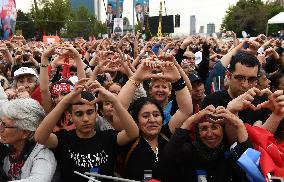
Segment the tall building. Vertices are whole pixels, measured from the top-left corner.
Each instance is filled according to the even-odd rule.
[[[71,0],[71,5],[72,9],[76,9],[80,7],[81,6],[85,6],[89,11],[89,12],[94,14],[99,20],[101,19],[100,16],[100,10],[101,6],[100,4],[100,0]]]
[[[196,19],[195,15],[191,15],[193,16],[190,16],[190,35],[197,33],[196,32]]]
[[[204,26],[200,26],[199,31],[199,33],[203,34],[204,32]]]
[[[215,33],[215,24],[214,23],[210,23],[208,24],[207,25],[207,34],[209,35],[213,35],[211,34]]]

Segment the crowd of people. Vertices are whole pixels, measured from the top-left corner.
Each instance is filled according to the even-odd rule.
[[[123,36],[87,41],[82,38],[50,44],[39,41],[27,41],[21,36],[14,36],[8,41],[0,41],[0,181],[46,182],[89,181],[83,177],[74,173],[76,171],[81,173],[90,172],[140,181],[149,177],[164,182],[197,181],[220,182],[232,181],[237,182],[253,180],[249,172],[238,161],[250,148],[260,152],[260,179],[267,179],[271,176],[284,177],[284,144],[284,40],[273,39],[260,35],[252,40],[234,38],[228,41],[208,36],[194,35],[185,38],[155,37],[144,41],[139,32],[136,34],[128,33]],[[265,168],[262,162],[264,156],[269,159],[270,168]],[[112,181],[100,177],[98,181]]]

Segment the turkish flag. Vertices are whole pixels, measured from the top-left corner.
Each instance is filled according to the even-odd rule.
[[[252,126],[248,124],[245,124],[248,133],[253,145],[255,149],[261,152],[260,159],[260,166],[263,174],[266,178],[268,173],[278,177],[284,177],[284,145],[283,143],[278,145],[272,133],[265,129],[257,126]]]

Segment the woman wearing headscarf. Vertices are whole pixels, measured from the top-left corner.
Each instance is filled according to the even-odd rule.
[[[181,128],[177,129],[168,144],[164,148],[160,162],[160,169],[162,172],[162,181],[173,181],[177,182],[184,181],[201,181],[206,179],[207,182],[225,182],[229,181],[238,182],[248,181],[245,175],[237,165],[236,161],[250,145],[248,141],[248,134],[242,121],[235,115],[223,107],[219,106],[216,109],[211,105],[190,117],[185,121]],[[231,146],[227,146],[225,129],[224,128],[226,124],[235,126],[237,133],[237,142]],[[191,140],[193,133],[195,136],[195,140]]]
[[[33,140],[34,133],[39,124],[44,118],[45,114],[43,109],[38,102],[30,98],[24,98],[20,99],[16,99],[8,101],[1,105],[0,110],[0,177],[0,181],[8,181],[39,182],[50,182],[54,174],[56,167],[56,161],[52,152],[44,146],[37,143]]]

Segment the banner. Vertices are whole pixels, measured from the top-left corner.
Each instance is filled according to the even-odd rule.
[[[122,18],[123,8],[123,4],[124,0],[108,0],[107,13],[107,14],[111,14],[115,17],[112,18]]]
[[[147,17],[149,14],[149,0],[135,0],[135,9],[136,19],[136,23],[140,23],[143,26],[145,22]]]
[[[125,0],[108,0],[106,16],[106,24],[109,29],[113,29],[114,24],[113,26],[114,20],[116,18],[122,18],[123,8],[123,1]]]
[[[113,33],[117,35],[123,35],[123,19],[121,18],[115,18],[114,21],[113,29]]]
[[[43,36],[43,42],[50,44],[48,45],[55,43],[60,43],[60,37],[56,36]]]
[[[1,39],[7,40],[7,39],[13,35],[15,31],[16,21],[17,15],[16,4],[15,0],[1,0],[0,2],[0,6],[1,24],[0,22],[1,29],[0,27],[1,33]]]

